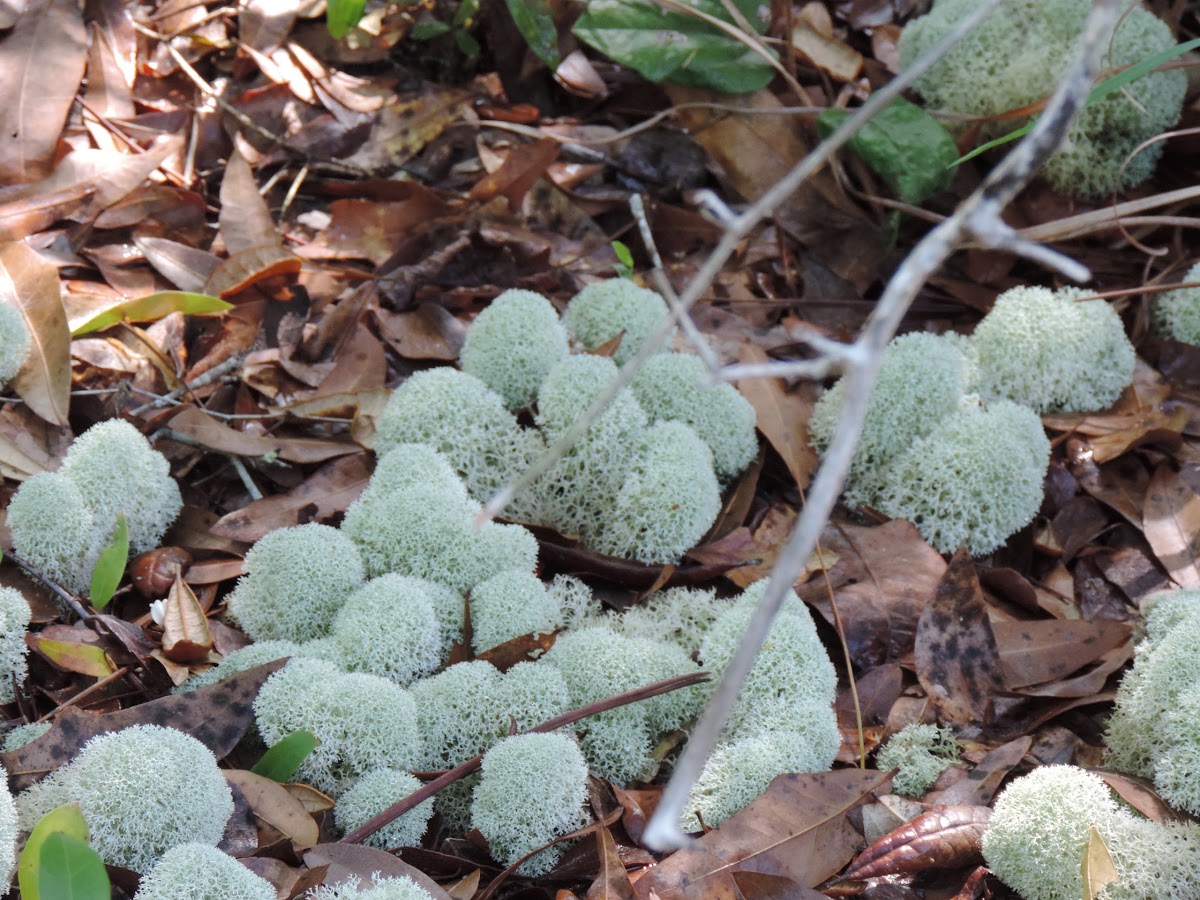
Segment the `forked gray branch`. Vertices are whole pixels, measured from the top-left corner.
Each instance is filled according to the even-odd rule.
[[[838,425],[794,531],[773,570],[770,582],[714,695],[689,740],[663,796],[643,835],[646,844],[659,851],[684,846],[689,839],[680,826],[688,796],[721,732],[760,647],[787,594],[816,543],[839,495],[863,426],[870,392],[881,364],[882,354],[916,293],[954,250],[967,240],[1030,257],[1080,281],[1091,276],[1084,266],[1051,250],[1019,238],[999,215],[1065,137],[1072,118],[1085,102],[1116,19],[1117,0],[1098,0],[1088,19],[1079,54],[1030,134],[1005,158],[955,212],[920,241],[893,276],[858,339],[851,346],[851,361]]]

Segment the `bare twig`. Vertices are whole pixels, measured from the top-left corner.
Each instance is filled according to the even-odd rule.
[[[240,367],[245,359],[246,353],[237,353],[183,385],[164,395],[156,396],[154,400],[136,408],[129,413],[133,417],[139,417],[154,409],[169,405],[189,391],[193,391],[223,378]]]
[[[56,597],[75,613],[80,620],[87,620],[92,616],[84,607],[77,596],[68,591],[42,571],[12,551],[8,551],[5,555],[30,576],[41,583],[54,593]]]
[[[708,672],[695,672],[658,681],[569,711],[520,733],[533,733],[550,732],[595,714],[707,681],[709,676]],[[479,769],[483,754],[471,758],[425,785],[417,791],[393,805],[344,837],[342,843],[358,843],[451,784]]]
[[[1089,15],[1079,54],[1031,132],[961,205],[951,217],[923,237],[894,275],[849,355],[852,359],[837,427],[793,533],[775,565],[769,583],[738,648],[692,736],[643,835],[645,844],[656,849],[673,849],[689,841],[678,825],[692,786],[698,778],[777,613],[820,536],[840,492],[862,429],[871,390],[882,360],[882,354],[916,293],[952,252],[970,237],[984,247],[1003,249],[1048,264],[1074,280],[1084,280],[1091,275],[1081,264],[1020,237],[999,215],[1061,141],[1075,113],[1084,104],[1115,19],[1116,0],[1099,0]]]

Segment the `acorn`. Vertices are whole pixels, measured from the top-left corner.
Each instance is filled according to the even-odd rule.
[[[174,582],[176,569],[185,570],[193,563],[193,556],[186,550],[180,547],[169,546],[155,549],[141,554],[133,561],[130,571],[132,586],[139,594],[148,599],[159,599],[166,595]]]

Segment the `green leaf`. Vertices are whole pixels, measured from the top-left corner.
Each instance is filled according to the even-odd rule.
[[[410,31],[410,37],[414,40],[422,41],[431,39],[446,34],[451,30],[451,26],[446,23],[438,21],[429,21],[427,22],[418,22],[414,23]]]
[[[457,28],[470,28],[479,11],[480,4],[480,0],[461,0],[456,10],[452,21],[452,25]]]
[[[464,30],[456,30],[454,33],[454,39],[460,50],[468,60],[473,60],[477,58],[481,52],[481,48],[477,40],[468,32]]]
[[[107,875],[100,857],[88,845],[88,827],[78,804],[69,804],[54,809],[39,820],[31,832],[18,865],[18,883],[23,900],[108,900],[111,894]]]
[[[250,771],[255,774],[282,783],[288,782],[300,765],[307,758],[320,742],[314,735],[306,731],[297,731],[288,735],[269,748]]]
[[[613,241],[611,245],[614,252],[618,260],[618,265],[615,267],[619,277],[630,278],[634,270],[634,260],[629,247],[620,241]]]
[[[108,604],[120,583],[128,563],[129,547],[128,529],[125,514],[118,514],[116,531],[111,541],[100,554],[92,574],[89,597],[94,608],[101,610]]]
[[[132,321],[141,322],[158,320],[174,312],[180,312],[186,315],[197,315],[217,313],[233,308],[231,304],[216,297],[204,294],[173,290],[157,292],[125,302],[110,308],[88,320],[73,330],[72,337],[76,337],[106,328],[118,323]]]
[[[1092,88],[1085,105],[1098,102],[1161,65],[1186,53],[1200,46],[1200,37],[1174,46],[1147,58],[1128,68],[1106,78]],[[951,165],[956,166],[972,159],[994,148],[1014,141],[1028,134],[1037,120],[1036,116],[1020,128],[987,142],[955,160]]]
[[[941,124],[922,108],[899,97],[881,111],[848,142],[848,147],[887,183],[899,199],[911,204],[918,204],[947,187],[952,176],[952,165],[958,154],[953,138]],[[817,120],[818,131],[823,139],[833,132],[850,114],[845,110],[829,109],[822,112]]]
[[[775,71],[767,60],[756,51],[698,17],[665,9],[652,0],[591,0],[573,28],[573,33],[587,44],[652,81],[664,81],[734,93],[748,93],[764,87],[772,80]],[[761,32],[766,25],[761,12],[764,7],[760,0],[731,0],[751,24]],[[691,7],[729,23],[730,17],[720,0],[692,0]]]
[[[327,7],[327,29],[332,38],[339,39],[345,36],[361,19],[365,9],[366,0],[328,0]]]
[[[558,39],[557,28],[549,4],[544,0],[507,0],[507,5],[514,22],[531,50],[544,62],[552,68],[556,68],[561,61],[561,55],[558,48]]]

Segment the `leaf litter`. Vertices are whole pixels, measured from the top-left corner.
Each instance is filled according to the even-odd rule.
[[[374,20],[374,39],[335,42],[298,6],[207,11],[201,6],[162,3],[151,26],[115,2],[90,3],[86,21],[74,5],[42,0],[17,13],[0,47],[7,141],[0,156],[0,296],[21,310],[34,347],[0,412],[0,467],[7,499],[20,481],[57,467],[75,428],[118,416],[134,423],[169,457],[189,507],[166,542],[189,553],[158,599],[122,588],[106,613],[75,622],[39,595],[30,675],[9,724],[46,719],[49,733],[0,757],[17,789],[65,764],[89,737],[136,723],[165,723],[195,735],[226,762],[242,816],[225,845],[287,896],[351,875],[410,874],[435,896],[466,900],[486,890],[498,871],[477,844],[432,833],[402,860],[374,848],[328,843],[329,800],[306,786],[262,782],[235,748],[252,724],[251,701],[276,662],[188,694],[168,695],[171,685],[247,643],[218,617],[248,545],[278,527],[337,520],[367,485],[375,421],[392,385],[430,364],[455,361],[469,320],[504,288],[525,287],[564,301],[587,279],[613,273],[612,239],[632,245],[640,267],[650,264],[625,212],[631,192],[647,194],[648,222],[673,285],[685,284],[720,236],[698,205],[697,185],[735,204],[759,197],[814,144],[808,120],[779,114],[786,107],[842,107],[892,73],[900,4],[806,4],[785,34],[801,97],[783,79],[741,96],[670,84],[636,104],[635,120],[669,108],[671,128],[630,150],[622,81],[598,55],[572,54],[601,84],[586,101],[553,88],[549,70],[498,38],[478,71],[449,52],[432,59],[402,16]],[[850,880],[890,877],[916,887],[938,879],[965,892],[979,887],[978,836],[1004,780],[1047,759],[1094,764],[1113,687],[1131,658],[1144,598],[1165,585],[1200,586],[1200,402],[1194,349],[1147,336],[1144,304],[1124,309],[1142,354],[1134,384],[1109,411],[1044,417],[1057,449],[1039,529],[1020,533],[989,559],[943,558],[908,523],[840,507],[796,589],[819,616],[823,639],[842,669],[838,714],[844,744],[836,771],[779,776],[759,799],[683,852],[651,856],[640,837],[663,780],[615,789],[620,816],[584,837],[569,875],[499,889],[592,898],[818,896]],[[795,356],[804,328],[842,339],[860,326],[888,273],[889,247],[910,247],[920,229],[871,203],[888,190],[863,166],[849,162],[798,190],[746,243],[695,313],[725,363]],[[797,514],[817,460],[806,439],[814,388],[773,378],[739,385],[756,410],[764,449],[753,471],[729,494],[718,528],[677,567],[640,566],[583,550],[569,535],[541,534],[543,573],[586,574],[626,606],[652,588],[691,583],[731,591],[766,575]],[[928,809],[867,846],[863,808],[889,804],[887,774],[852,766],[909,721],[955,723],[964,758],[923,797]],[[1039,274],[1001,254],[970,253],[970,278],[943,272],[920,294],[901,330],[968,331],[999,291]],[[1118,288],[1140,284],[1143,261],[1089,239],[1087,215],[1036,185],[1014,210],[1025,229],[1075,228],[1059,244]],[[1119,796],[1156,820],[1176,815],[1145,781],[1106,772]],[[554,635],[522,635],[486,654],[503,669],[546,649]],[[1104,844],[1092,836],[1086,882],[1095,891],[1110,877]],[[684,174],[643,149],[685,145],[700,164]],[[933,205],[962,196],[983,169],[972,160]],[[396,41],[417,60],[410,69],[382,65]],[[154,625],[147,603],[164,597],[167,619]],[[1153,236],[1172,246],[1168,221]],[[845,678],[842,642],[857,677]]]

